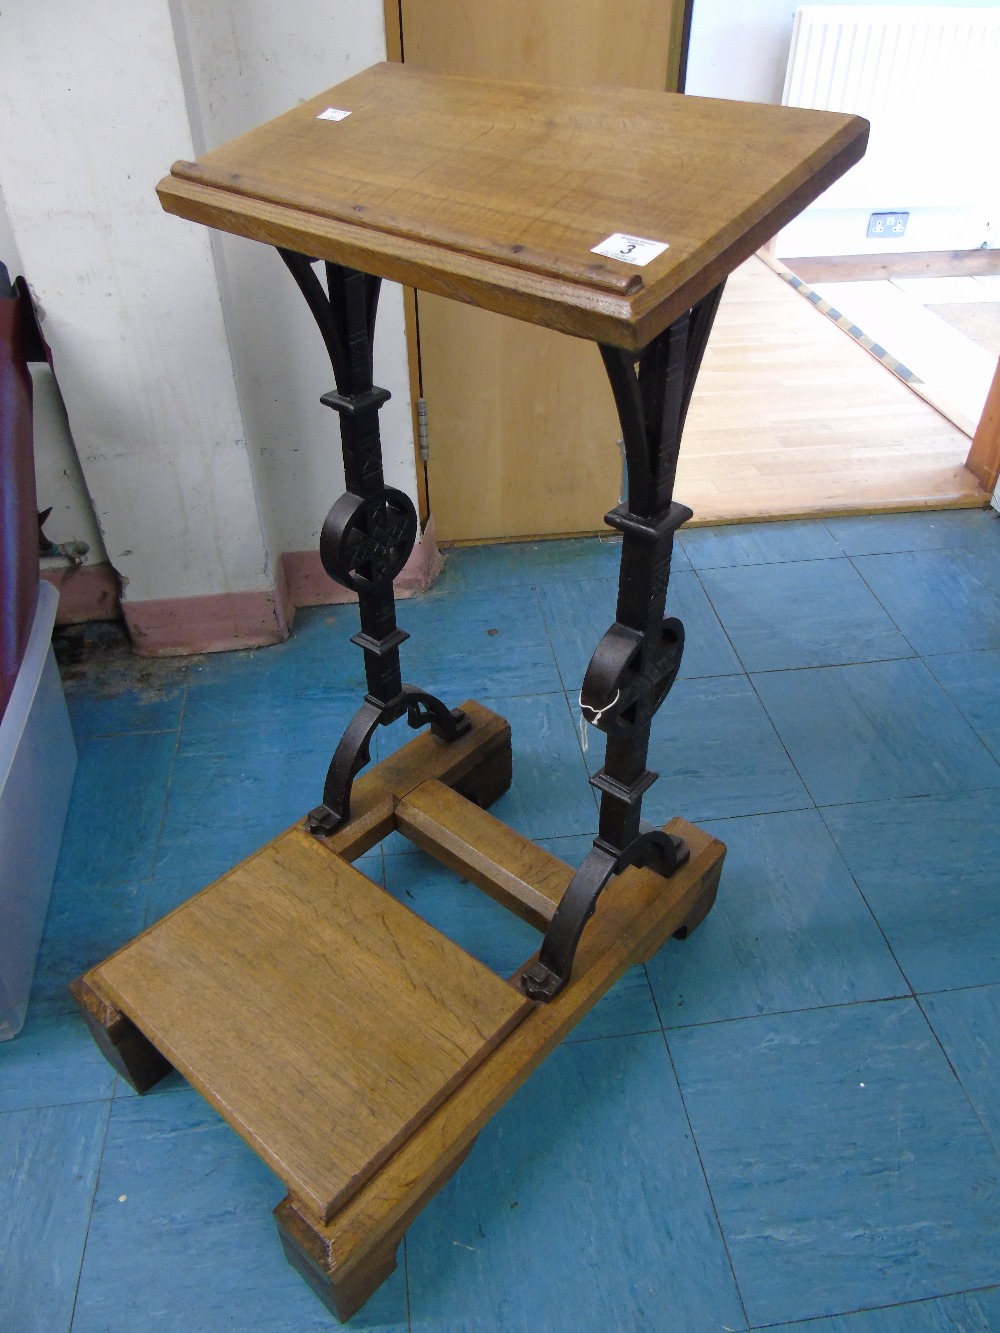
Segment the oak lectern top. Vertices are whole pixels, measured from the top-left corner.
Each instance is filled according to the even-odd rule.
[[[638,350],[701,298],[863,155],[869,125],[856,116],[612,87],[558,88],[441,75],[387,63],[377,65],[193,162],[179,161],[157,189],[164,209],[180,216],[600,342]],[[614,236],[640,238],[668,247],[642,267],[592,252]]]

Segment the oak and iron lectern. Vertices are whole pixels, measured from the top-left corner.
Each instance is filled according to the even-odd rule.
[[[650,723],[677,676],[685,637],[681,622],[664,614],[674,532],[691,514],[672,494],[681,429],[725,277],[864,154],[868,124],[846,115],[612,88],[562,89],[465,79],[380,64],[195,162],[177,162],[158,190],[167,212],[276,246],[320,328],[337,387],[321,399],[339,415],[347,493],[333,505],[322,530],[321,555],[329,576],[358,595],[367,692],[336,748],[317,804],[301,821],[72,984],[102,1050],[140,1092],[176,1066],[288,1185],[275,1217],[288,1257],[338,1317],[349,1318],[392,1270],[404,1229],[462,1161],[480,1128],[628,967],[701,922],[715,898],[725,847],[679,817],[660,830],[641,822]],[[512,780],[510,727],[477,702],[443,701],[403,681],[392,582],[414,545],[418,521],[409,497],[384,483],[377,416],[388,394],[372,382],[372,337],[382,277],[597,342],[619,413],[627,460],[627,499],[606,516],[622,538],[617,617],[597,646],[580,694],[583,716],[607,737],[605,763],[591,780],[599,795],[598,837],[576,872],[487,813]],[[511,979],[498,977],[363,876],[351,863],[395,829],[539,929],[540,949]],[[403,718],[420,734],[379,764],[367,767],[374,731]]]

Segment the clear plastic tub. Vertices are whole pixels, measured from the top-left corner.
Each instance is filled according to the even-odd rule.
[[[23,1025],[77,760],[65,699],[50,640],[58,602],[58,591],[44,580],[40,585],[35,615],[28,643],[7,708],[0,723],[0,1041],[14,1037]]]

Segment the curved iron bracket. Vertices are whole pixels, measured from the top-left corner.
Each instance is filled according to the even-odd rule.
[[[436,697],[413,686],[404,685],[402,693],[406,704],[408,726],[417,730],[429,724],[433,735],[449,743],[471,730],[471,721],[461,709],[449,709]]]
[[[306,818],[308,831],[326,836],[331,834],[350,818],[350,801],[355,777],[370,761],[370,741],[377,727],[391,724],[405,712],[409,726],[418,729],[429,724],[433,735],[446,742],[451,742],[471,730],[471,720],[460,709],[450,709],[436,697],[415,687],[404,685],[398,697],[387,705],[368,697],[352,719],[337,746],[327,772],[322,804],[310,811]]]
[[[682,839],[659,830],[651,829],[644,831],[621,853],[597,840],[566,890],[548,926],[538,958],[522,975],[520,982],[522,990],[530,999],[546,1002],[554,998],[569,982],[577,948],[585,926],[595,910],[600,896],[612,878],[631,865],[650,868],[663,877],[669,877],[689,859],[690,851]]]

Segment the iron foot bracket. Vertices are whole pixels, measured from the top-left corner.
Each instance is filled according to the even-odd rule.
[[[416,729],[430,724],[432,734],[449,743],[471,730],[471,721],[460,709],[448,709],[437,697],[405,684],[397,698],[385,705],[369,696],[353,717],[335,751],[327,773],[322,804],[310,811],[307,817],[307,826],[312,833],[329,835],[349,818],[351,790],[355,776],[370,762],[370,740],[378,726],[392,723],[405,712],[409,726]]]
[[[600,793],[599,834],[551,919],[537,960],[520,976],[521,989],[534,1000],[550,1001],[568,984],[581,934],[607,884],[630,865],[650,868],[667,878],[690,856],[682,841],[641,822],[642,797],[659,775],[646,768],[651,722],[677,678],[684,647],[684,629],[679,619],[664,616],[675,532],[693,513],[672,498],[681,435],[696,378],[723,290],[721,285],[635,354],[613,346],[600,346],[621,423],[628,473],[627,501],[607,514],[605,522],[622,533],[622,552],[615,622],[603,636],[586,671],[579,699],[583,718],[606,735],[605,765],[590,780]]]

